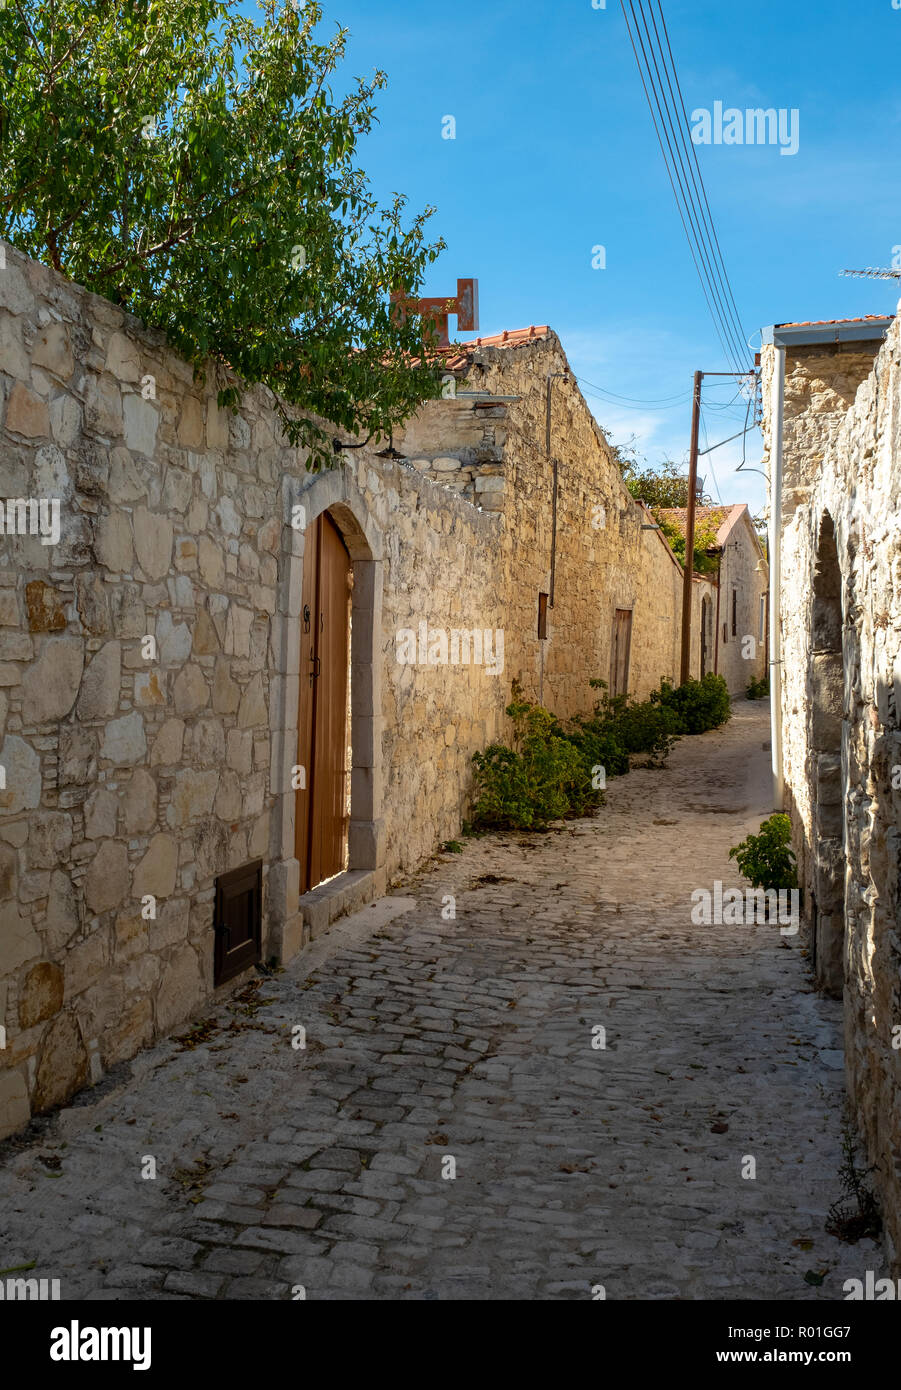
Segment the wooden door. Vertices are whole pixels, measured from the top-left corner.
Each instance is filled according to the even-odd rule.
[[[306,530],[301,607],[301,646],[298,745],[298,763],[304,770],[305,785],[297,790],[296,815],[296,855],[300,864],[300,892],[305,892],[344,869],[348,815],[346,809],[349,623],[351,561],[338,529],[327,514],[323,514]]]
[[[614,618],[611,670],[611,696],[627,695],[628,689],[631,637],[632,611],[616,609]]]
[[[706,675],[710,668],[710,624],[711,602],[706,596],[702,601],[701,610],[701,626],[700,639],[701,643],[700,674],[702,678]]]

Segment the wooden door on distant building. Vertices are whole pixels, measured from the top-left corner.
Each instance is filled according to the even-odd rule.
[[[610,689],[611,696],[626,695],[628,691],[632,621],[632,610],[616,609],[614,616]]]
[[[710,598],[705,596],[702,600],[701,608],[700,637],[701,648],[700,669],[700,674],[702,678],[711,670],[711,616],[712,606]]]
[[[304,894],[345,867],[347,832],[348,667],[350,616],[351,560],[338,529],[326,512],[322,514],[306,529],[305,538],[301,608],[300,692],[298,722],[298,765],[304,769],[304,785],[296,791],[295,850],[300,866],[300,891]]]

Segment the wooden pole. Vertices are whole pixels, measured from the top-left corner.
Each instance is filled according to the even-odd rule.
[[[694,537],[701,394],[701,384],[704,373],[696,370],[694,377],[693,404],[686,527],[686,543],[684,568],[681,637],[681,660],[680,683],[684,683],[690,678],[691,650],[691,629]]]

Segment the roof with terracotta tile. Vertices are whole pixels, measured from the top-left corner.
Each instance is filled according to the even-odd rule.
[[[465,367],[479,347],[502,348],[510,348],[522,346],[547,338],[551,330],[549,325],[531,325],[527,328],[508,330],[496,335],[481,337],[462,343],[455,343],[440,350],[440,355],[445,357],[447,366],[453,370]]]
[[[695,508],[695,521],[711,520],[717,528],[717,546],[725,545],[726,539],[744,511],[749,510],[746,503],[721,506],[701,506]],[[663,516],[677,527],[684,536],[686,530],[687,508],[660,509]]]
[[[867,315],[851,318],[821,320],[817,321],[800,321],[775,324],[775,328],[801,328],[806,327],[813,328],[855,323],[872,322],[881,322],[888,318],[895,317],[891,314],[885,315]]]

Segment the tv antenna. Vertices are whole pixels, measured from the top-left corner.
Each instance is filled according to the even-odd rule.
[[[863,270],[844,270],[839,273],[843,276],[862,278],[869,278],[890,280],[891,279],[901,279],[901,268],[896,269],[868,268]]]

